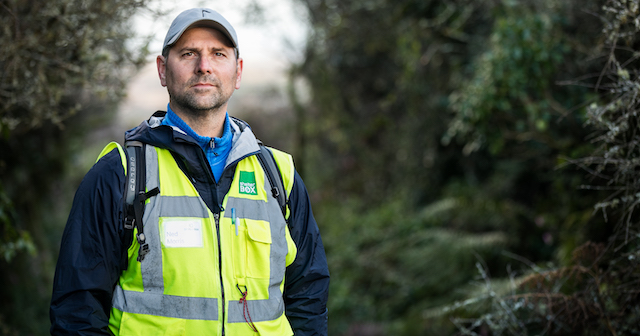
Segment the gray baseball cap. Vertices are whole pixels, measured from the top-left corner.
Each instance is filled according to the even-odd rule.
[[[231,25],[222,15],[215,11],[207,8],[192,8],[181,13],[175,18],[170,27],[165,38],[163,46],[163,52],[175,43],[187,29],[197,27],[210,27],[220,31],[229,38],[234,48],[238,48],[238,45],[236,33],[234,29]]]

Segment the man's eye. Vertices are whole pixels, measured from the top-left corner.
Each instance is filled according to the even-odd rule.
[[[220,52],[216,52],[218,53],[215,53],[215,55],[220,57],[224,56],[224,54]]]
[[[194,54],[193,52],[192,52],[187,52],[182,55],[188,57],[195,55]]]

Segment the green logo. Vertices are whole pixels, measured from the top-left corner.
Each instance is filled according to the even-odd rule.
[[[240,194],[257,195],[256,182],[255,176],[254,172],[250,172],[240,171],[239,192]]]

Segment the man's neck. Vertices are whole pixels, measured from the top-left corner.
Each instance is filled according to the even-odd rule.
[[[224,129],[227,103],[218,109],[205,112],[194,113],[190,111],[186,112],[182,110],[178,107],[170,106],[172,111],[178,116],[199,135],[213,138],[222,136]]]

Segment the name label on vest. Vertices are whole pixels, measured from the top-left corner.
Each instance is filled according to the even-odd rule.
[[[164,237],[164,246],[168,248],[203,247],[202,230],[202,219],[184,219],[186,218],[174,219],[164,218],[162,222]]]
[[[257,195],[256,182],[255,176],[254,172],[250,172],[240,171],[239,192],[241,194],[253,195]]]

